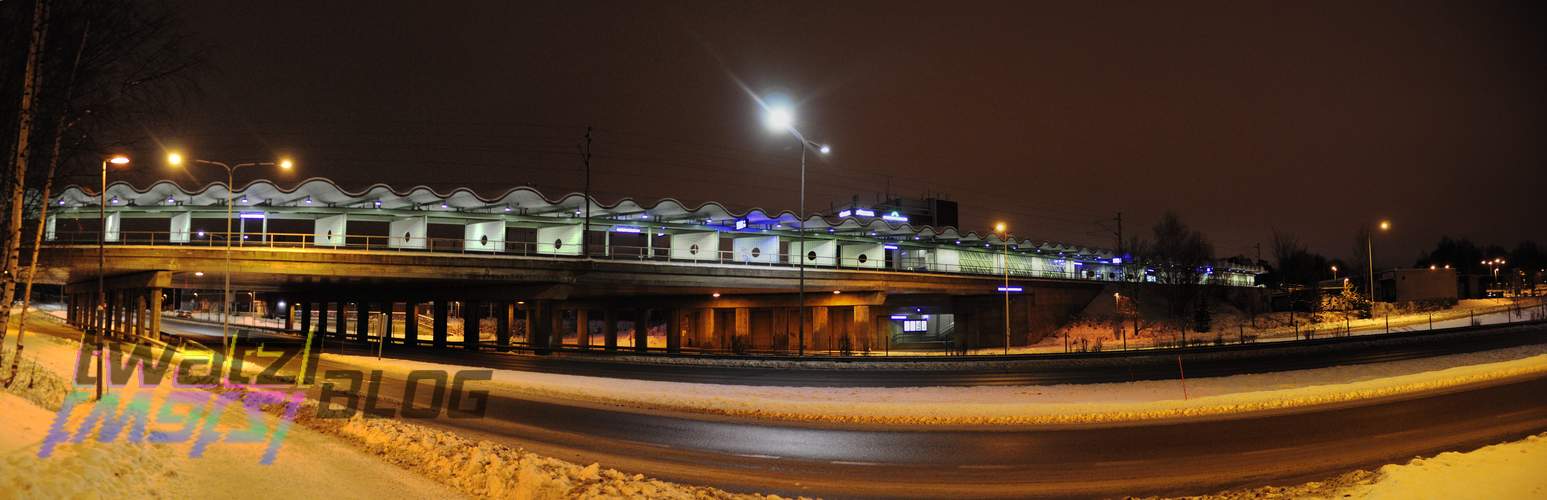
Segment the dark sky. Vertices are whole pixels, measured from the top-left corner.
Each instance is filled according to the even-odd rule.
[[[1276,228],[1296,234],[1318,252],[1348,257],[1358,225],[1388,216],[1396,227],[1377,241],[1377,259],[1404,266],[1445,233],[1511,245],[1522,239],[1547,240],[1542,208],[1547,176],[1547,41],[1537,4],[1484,2],[1172,2],[1104,3],[1104,8],[1037,2],[875,2],[198,2],[179,3],[190,28],[212,43],[212,71],[174,124],[148,124],[157,139],[206,158],[239,160],[294,154],[302,176],[326,176],[351,184],[468,186],[490,193],[529,183],[552,195],[581,188],[577,143],[587,125],[595,126],[594,188],[599,197],[713,199],[738,207],[795,208],[799,154],[792,138],[764,131],[757,105],[736,81],[758,94],[780,92],[798,101],[799,129],[813,139],[833,143],[835,155],[809,164],[810,209],[888,191],[909,196],[938,191],[961,202],[963,228],[980,231],[1003,217],[1023,236],[1110,246],[1112,238],[1095,224],[1122,210],[1128,232],[1147,229],[1168,208],[1212,237],[1220,255],[1248,254]]]

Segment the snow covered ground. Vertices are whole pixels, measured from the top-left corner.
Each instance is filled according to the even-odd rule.
[[[1416,458],[1404,464],[1388,464],[1374,471],[1356,471],[1328,480],[1287,487],[1267,487],[1225,492],[1197,498],[1225,500],[1296,498],[1412,499],[1417,498],[1450,499],[1468,498],[1502,500],[1547,498],[1547,434],[1538,434],[1519,441],[1491,445],[1468,452],[1446,452],[1430,458]]]
[[[450,433],[394,420],[364,419],[341,420],[300,417],[289,429],[274,463],[260,465],[265,443],[232,443],[223,440],[208,446],[200,458],[190,457],[190,443],[131,443],[122,435],[109,442],[98,442],[96,432],[77,443],[72,440],[57,444],[50,457],[38,457],[67,393],[75,390],[67,380],[74,372],[79,333],[39,313],[30,323],[20,374],[0,396],[0,452],[0,498],[272,498],[276,496],[353,499],[400,498],[677,498],[681,499],[772,498],[661,481],[598,466],[575,464],[484,441],[472,441]],[[163,396],[171,384],[143,388],[133,383],[110,391],[125,401],[141,391]],[[16,337],[14,327],[1,348],[0,380],[7,379]],[[242,413],[232,412],[218,422],[223,435],[246,422]],[[72,432],[93,408],[89,402],[75,408],[65,429]],[[272,430],[279,417],[262,413],[263,424]]]

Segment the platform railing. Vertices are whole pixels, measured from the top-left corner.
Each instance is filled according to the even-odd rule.
[[[229,236],[232,247],[243,249],[259,248],[451,253],[475,255],[564,258],[582,258],[580,244],[546,243],[527,241],[423,237],[397,237],[370,235],[348,235],[331,238],[311,233],[230,233],[201,231],[179,234],[166,231],[121,231],[108,245],[203,247],[224,247]],[[788,250],[768,253],[739,252],[734,250],[675,251],[667,246],[651,246],[599,244],[593,240],[585,257],[596,260],[647,261],[681,264],[724,265],[789,269],[798,267],[797,255]],[[1004,272],[999,265],[934,263],[912,258],[900,261],[894,256],[812,256],[807,254],[807,270],[833,269],[1002,276]],[[1123,281],[1121,275],[1109,269],[1097,272],[1012,267],[1008,274],[1014,278],[1036,278],[1099,281]],[[96,244],[98,233],[94,231],[57,231],[45,244]]]

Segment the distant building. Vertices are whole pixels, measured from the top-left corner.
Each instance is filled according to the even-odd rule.
[[[858,214],[871,213],[875,216],[894,223],[909,223],[915,226],[931,226],[936,228],[957,227],[959,207],[957,202],[939,197],[931,197],[922,199],[898,197],[878,201],[868,208],[858,203],[858,196],[849,206],[834,209],[832,215],[840,216],[845,211]]]
[[[1439,300],[1456,300],[1458,296],[1458,280],[1454,269],[1416,268],[1382,270],[1378,275],[1377,299],[1384,302],[1409,302]]]

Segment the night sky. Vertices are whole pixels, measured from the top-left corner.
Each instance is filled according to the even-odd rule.
[[[1049,3],[903,2],[189,2],[179,3],[189,28],[213,45],[202,94],[188,99],[174,122],[145,124],[156,140],[208,159],[247,160],[293,154],[301,177],[327,176],[348,185],[466,186],[490,193],[532,184],[552,196],[581,188],[583,178],[576,146],[587,125],[595,126],[594,190],[599,198],[715,200],[740,208],[795,209],[799,151],[792,137],[764,131],[758,106],[746,92],[783,94],[798,102],[798,128],[810,138],[833,145],[834,155],[809,163],[810,210],[858,197],[866,205],[886,191],[911,197],[938,192],[962,203],[962,227],[980,231],[1005,218],[1024,237],[1111,246],[1112,236],[1096,223],[1122,210],[1127,231],[1145,231],[1169,208],[1213,238],[1219,255],[1269,253],[1272,227],[1294,233],[1320,253],[1349,257],[1358,225],[1388,216],[1396,227],[1375,242],[1382,265],[1405,265],[1444,234],[1512,245],[1520,239],[1547,240],[1542,208],[1547,178],[1547,43],[1540,4],[1481,2],[1144,2],[1100,8]],[[140,178],[185,176],[152,164],[137,170]],[[220,177],[204,169],[201,182]]]

